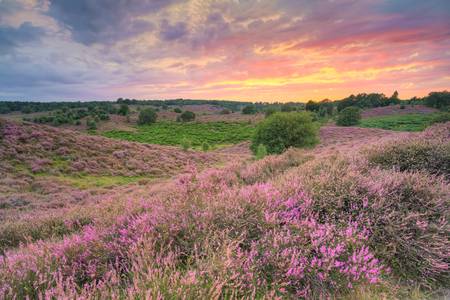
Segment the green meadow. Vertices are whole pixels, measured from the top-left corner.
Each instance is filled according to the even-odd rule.
[[[187,140],[195,148],[201,148],[203,143],[208,143],[211,148],[217,148],[226,145],[235,144],[252,138],[255,128],[253,124],[246,123],[216,122],[203,123],[195,122],[190,123],[170,122],[158,122],[154,124],[136,127],[137,130],[132,132],[128,131],[121,131],[115,130],[102,133],[106,137],[144,143],[179,146],[183,144]]]

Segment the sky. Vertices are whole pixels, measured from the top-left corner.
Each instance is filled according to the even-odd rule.
[[[329,99],[341,99],[351,94],[377,92],[390,96],[396,89],[402,99],[425,95],[432,91],[450,90],[450,0],[75,0],[0,0],[0,100],[114,100],[120,97],[140,99],[219,99],[251,101],[301,101]]]

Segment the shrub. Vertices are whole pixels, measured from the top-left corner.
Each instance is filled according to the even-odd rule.
[[[395,169],[401,171],[406,171],[425,170],[432,174],[443,175],[450,179],[450,141],[439,141],[422,138],[416,138],[414,139],[405,139],[402,141],[393,141],[382,144],[367,151],[367,157],[370,163],[374,165],[378,165],[388,169]]]
[[[177,117],[177,121],[187,122],[195,120],[196,114],[190,111],[184,111],[181,115]]]
[[[181,144],[183,150],[186,151],[190,148],[191,148],[192,144],[190,140],[186,138],[184,138],[182,139],[180,144]]]
[[[265,113],[265,117],[268,117],[272,115],[278,111],[276,108],[270,107],[266,109],[264,113]]]
[[[179,108],[175,108],[174,111],[176,113],[182,113],[182,110]]]
[[[242,114],[256,114],[257,110],[255,105],[249,105],[245,106],[242,110]]]
[[[86,125],[88,130],[95,130],[97,129],[97,125],[95,121],[90,119],[87,119],[86,121]]]
[[[441,91],[443,92],[432,92],[426,97],[425,98],[425,102],[427,106],[433,107],[439,109],[443,109],[450,106],[450,92],[446,91]]]
[[[157,114],[155,110],[151,108],[146,108],[142,110],[141,110],[139,114],[138,120],[138,124],[141,125],[146,125],[150,124],[155,123],[157,118]]]
[[[264,158],[267,154],[267,150],[266,146],[265,146],[261,144],[259,146],[258,144],[255,154],[256,159],[259,159],[257,160]]]
[[[223,109],[220,113],[220,114],[225,115],[229,114],[232,112],[228,109]]]
[[[129,114],[129,106],[126,104],[121,104],[119,110],[118,109],[118,114],[121,115],[125,116]]]
[[[405,109],[406,107],[404,104],[400,105],[399,109],[400,108],[401,109]]]
[[[336,124],[340,126],[351,126],[356,125],[360,122],[361,116],[360,109],[356,107],[347,107],[340,112],[337,119]]]
[[[207,151],[210,149],[210,145],[206,142],[203,142],[202,145],[202,150],[206,152]]]
[[[256,154],[257,147],[261,144],[265,146],[268,154],[281,153],[290,147],[302,147],[313,146],[318,142],[317,131],[317,126],[313,122],[309,113],[305,112],[292,112],[288,113],[276,113],[266,119],[258,124],[255,135],[252,142],[252,149]]]

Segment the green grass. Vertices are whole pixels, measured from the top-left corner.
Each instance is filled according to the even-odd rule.
[[[201,149],[203,143],[206,142],[214,149],[226,145],[238,143],[242,141],[251,139],[254,132],[254,125],[247,123],[236,123],[220,122],[198,123],[158,122],[152,125],[138,126],[136,132],[118,131],[110,131],[102,133],[106,137],[151,144],[170,145],[177,146],[182,144],[183,140],[189,140],[192,146],[197,149]]]
[[[49,176],[49,177],[77,188],[84,189],[99,187],[110,187],[129,184],[144,180],[144,181],[151,180],[151,178],[147,176],[122,176],[100,175],[59,175],[57,176]]]
[[[378,128],[397,131],[421,131],[430,125],[431,125],[436,114],[406,114],[404,115],[394,115],[375,117],[368,118],[362,119],[359,126],[369,128]]]

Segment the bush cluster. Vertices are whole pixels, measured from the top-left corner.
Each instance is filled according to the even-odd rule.
[[[359,108],[355,107],[348,107],[339,112],[336,122],[337,126],[351,126],[359,124],[359,123],[361,119],[361,113]]]

